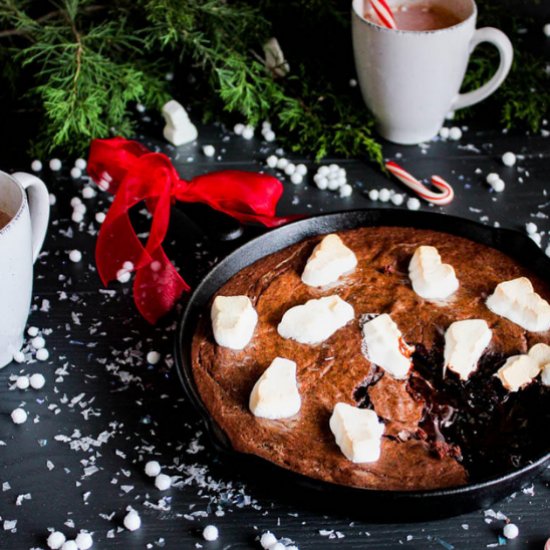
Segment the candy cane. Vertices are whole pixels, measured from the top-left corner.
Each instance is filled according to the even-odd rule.
[[[432,176],[431,181],[434,186],[442,191],[440,192],[435,192],[429,189],[422,183],[394,162],[392,161],[386,163],[386,168],[398,179],[418,194],[422,198],[437,205],[447,205],[454,199],[454,191],[450,184],[440,177],[436,175]]]
[[[371,7],[372,7],[381,22],[383,26],[392,29],[396,29],[397,27],[393,13],[386,1],[387,0],[370,0]]]

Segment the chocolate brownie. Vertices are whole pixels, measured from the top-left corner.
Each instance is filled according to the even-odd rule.
[[[490,311],[484,301],[500,282],[526,275],[543,298],[550,301],[550,286],[513,259],[496,250],[469,240],[435,231],[393,227],[375,227],[339,232],[341,239],[357,255],[358,267],[329,288],[313,288],[302,283],[301,276],[307,259],[322,236],[313,237],[264,258],[242,270],[217,291],[221,295],[248,295],[260,317],[252,341],[240,352],[216,345],[208,311],[202,315],[192,342],[192,368],[197,388],[206,407],[238,451],[255,454],[283,467],[311,477],[345,485],[388,490],[416,490],[457,486],[518,468],[550,449],[546,428],[550,425],[550,390],[537,380],[524,389],[510,394],[493,375],[509,356],[526,352],[536,342],[550,343],[550,332],[532,333]],[[280,337],[276,328],[286,310],[309,300],[336,293],[355,308],[355,319],[319,345],[306,345]],[[342,401],[356,406],[373,408],[385,425],[380,458],[375,463],[355,464],[342,455],[329,428],[329,418],[336,403]],[[299,414],[287,420],[269,420],[253,417],[247,405],[254,383],[277,355],[295,361],[302,404]],[[412,370],[407,380],[396,380],[368,360],[362,352],[361,326],[370,316],[388,312],[409,344],[415,346]],[[453,321],[474,318],[485,319],[494,333],[475,373],[465,382],[443,368],[444,332]],[[428,302],[412,291],[407,267],[417,246],[430,245],[437,248],[444,262],[453,266],[461,286],[445,303]]]

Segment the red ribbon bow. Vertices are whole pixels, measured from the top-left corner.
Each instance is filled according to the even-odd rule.
[[[134,298],[136,306],[145,319],[152,323],[171,310],[182,293],[190,288],[167,257],[161,245],[168,230],[171,203],[175,201],[204,203],[243,222],[259,222],[268,227],[276,227],[292,219],[275,216],[275,209],[283,190],[282,182],[269,175],[233,170],[221,171],[197,177],[188,182],[180,178],[166,155],[151,152],[139,143],[120,138],[92,141],[88,163],[88,173],[99,186],[116,194],[99,233],[96,249],[96,263],[101,280],[105,284],[131,271],[135,271]],[[150,232],[145,247],[139,240],[129,218],[129,210],[143,200],[152,216]]]

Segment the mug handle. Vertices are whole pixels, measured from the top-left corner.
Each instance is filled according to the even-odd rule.
[[[50,210],[49,195],[47,188],[43,181],[31,174],[20,172],[12,174],[12,176],[27,192],[31,222],[32,238],[32,255],[33,263],[35,262],[42,247],[47,230]]]
[[[509,73],[513,59],[513,47],[508,37],[501,31],[492,27],[477,29],[470,44],[470,54],[481,42],[487,42],[493,44],[499,52],[500,56],[500,63],[498,69],[489,81],[477,89],[457,96],[451,106],[451,110],[456,110],[471,106],[482,101],[497,90]]]

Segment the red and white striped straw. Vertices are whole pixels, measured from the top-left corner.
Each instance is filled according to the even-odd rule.
[[[385,0],[370,0],[371,6],[375,12],[383,26],[387,28],[393,29],[397,29],[395,18],[391,9]]]
[[[411,189],[422,198],[427,201],[439,205],[447,205],[454,199],[454,191],[450,184],[440,177],[436,175],[432,176],[431,181],[434,186],[442,191],[436,192],[429,189],[422,183],[393,161],[386,162],[386,167],[394,176]]]

